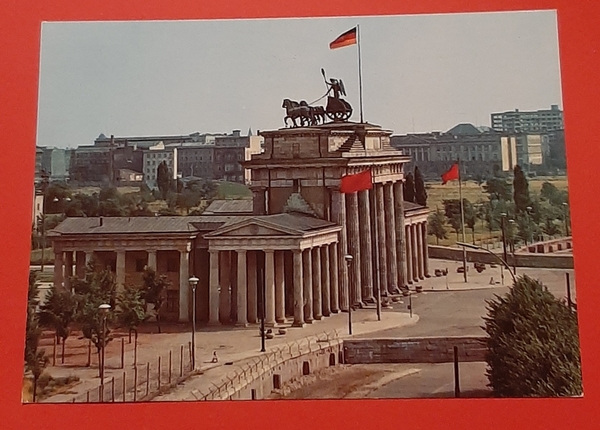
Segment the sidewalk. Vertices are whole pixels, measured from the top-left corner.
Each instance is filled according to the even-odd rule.
[[[258,323],[246,328],[240,328],[231,326],[197,327],[196,340],[196,366],[203,374],[191,377],[171,393],[158,397],[157,400],[195,400],[191,390],[200,390],[220,381],[226,374],[232,372],[236,366],[241,366],[253,357],[260,356],[261,341]],[[310,336],[331,334],[337,331],[339,338],[348,337],[348,313],[342,312],[304,326],[304,328],[291,328],[291,322],[273,328],[274,338],[266,341],[267,352],[279,346],[304,339]],[[191,331],[179,333],[140,334],[138,342],[137,362],[139,366],[149,363],[154,367],[159,355],[163,357],[163,364],[171,349],[178,364],[180,347],[184,345],[185,367],[189,361],[188,343],[191,339]],[[405,313],[382,311],[382,321],[377,321],[375,307],[352,311],[353,334],[358,335],[416,323],[418,319],[417,315],[410,316]],[[44,402],[70,402],[75,397],[97,388],[99,384],[98,369],[94,355],[94,363],[93,367],[53,366],[47,368],[47,372],[54,377],[79,376],[80,382],[63,394],[57,394],[41,401]],[[125,368],[120,370],[120,338],[110,343],[106,353],[105,384],[113,377],[120,379],[125,371],[129,375],[133,372],[133,345],[129,345],[126,340]],[[286,328],[288,332],[284,335],[278,334],[278,328]],[[218,356],[218,363],[211,363],[214,351]]]

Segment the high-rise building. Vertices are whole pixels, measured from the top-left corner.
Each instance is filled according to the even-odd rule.
[[[558,105],[551,105],[550,109],[531,111],[521,111],[517,110],[491,114],[491,126],[493,130],[504,132],[543,132],[559,130],[564,128],[563,117],[563,112],[559,109]]]

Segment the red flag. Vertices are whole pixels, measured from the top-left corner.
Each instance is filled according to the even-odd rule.
[[[372,185],[371,170],[366,170],[357,174],[349,175],[342,176],[340,186],[340,191],[343,193],[352,193],[364,190],[372,189]]]
[[[448,171],[441,175],[442,181],[442,185],[444,185],[449,181],[459,179],[459,170],[458,163],[454,163]]]
[[[356,27],[344,33],[337,38],[329,45],[330,49],[335,49],[355,44],[357,43],[357,29]]]

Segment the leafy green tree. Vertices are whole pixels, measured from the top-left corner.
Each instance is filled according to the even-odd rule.
[[[439,239],[447,239],[447,233],[445,225],[444,215],[436,207],[436,211],[429,215],[428,226],[428,234],[436,237],[436,242],[439,246]]]
[[[116,284],[113,273],[109,269],[101,270],[97,270],[95,261],[92,259],[86,268],[85,278],[80,280],[73,277],[72,282],[73,288],[78,297],[78,304],[77,321],[80,323],[83,336],[91,341],[96,348],[100,362],[101,358],[101,350],[112,340],[111,331],[107,323],[107,329],[104,333],[103,318],[99,310],[100,304],[108,304],[115,310],[116,298]],[[110,323],[114,314],[110,311],[107,317],[107,322]]]
[[[506,201],[511,199],[511,185],[504,178],[496,177],[492,177],[494,178],[489,178],[483,186],[484,190],[489,196],[490,200],[497,200]]]
[[[403,184],[403,191],[404,201],[413,202],[414,204],[415,200],[415,193],[416,195],[415,184],[414,179],[412,173],[409,172],[406,176],[405,181]]]
[[[549,218],[545,218],[544,223],[542,227],[543,232],[548,235],[551,236],[556,236],[560,234],[561,230],[559,226],[554,219],[547,217]]]
[[[528,210],[526,208],[530,205],[531,201],[529,193],[529,188],[527,179],[523,171],[520,166],[516,165],[514,168],[513,193],[513,198],[515,205],[517,214],[524,213]]]
[[[70,291],[59,291],[54,285],[48,295],[45,302],[40,308],[40,323],[45,326],[52,327],[55,331],[56,338],[59,343],[62,339],[61,356],[61,363],[64,363],[65,353],[65,343],[71,332],[71,323],[76,319],[77,304],[77,300],[74,294]]]
[[[43,372],[49,361],[43,349],[39,349],[39,342],[42,332],[40,327],[37,309],[39,305],[39,289],[36,282],[38,276],[31,270],[29,276],[27,314],[24,362],[25,371],[31,371],[33,378],[33,402],[36,402],[37,387],[39,378]]]
[[[516,220],[517,232],[516,234],[519,239],[526,244],[534,239],[537,231],[534,224],[530,218],[526,215],[519,215]]]
[[[165,160],[158,165],[157,170],[157,180],[156,180],[158,188],[159,189],[163,200],[167,200],[167,195],[170,190],[170,184],[171,184],[168,166],[167,165]]]
[[[460,199],[449,199],[447,200],[443,200],[444,209],[444,213],[449,223],[452,228],[456,233],[458,241],[459,233],[462,229],[462,221],[461,214]]]
[[[472,239],[474,245],[475,243],[475,236],[474,232],[476,224],[477,218],[477,212],[473,204],[467,199],[463,199],[463,206],[465,214],[464,219],[465,217],[465,226],[471,229],[472,235]]]
[[[131,333],[134,332],[134,366],[137,362],[137,354],[138,328],[141,323],[145,321],[147,317],[146,312],[146,305],[143,298],[144,292],[137,287],[127,285],[118,295],[117,298],[117,306],[116,315],[120,325],[127,328],[131,339]]]
[[[65,208],[68,203],[67,199],[71,199],[71,188],[64,182],[56,181],[49,184],[46,190],[46,196],[44,200],[44,205],[46,214],[59,214],[64,212]]]
[[[200,204],[202,200],[200,193],[192,191],[188,189],[184,189],[182,193],[177,195],[176,206],[185,211],[186,215],[189,214],[190,208],[194,207]]]
[[[563,301],[554,297],[543,284],[526,276],[521,276],[506,295],[487,301],[487,314],[484,318],[485,324],[484,329],[488,336],[486,361],[488,365],[487,375],[490,386],[497,397],[546,397],[578,395],[582,393],[582,385],[577,316]]]
[[[146,267],[142,276],[143,280],[142,297],[146,304],[153,304],[153,310],[156,320],[159,334],[161,332],[161,315],[163,306],[166,301],[166,291],[170,285],[170,283],[164,275],[158,276],[154,268]]]
[[[418,166],[415,166],[414,173],[415,199],[415,203],[416,203],[422,206],[427,206],[427,193],[425,185],[423,176],[419,170]]]

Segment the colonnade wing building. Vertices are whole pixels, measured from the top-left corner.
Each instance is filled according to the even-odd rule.
[[[164,319],[188,321],[192,315],[189,278],[192,274],[199,278],[196,303],[198,320],[216,324],[245,324],[258,322],[259,278],[265,281],[266,325],[289,322],[299,326],[375,299],[377,280],[384,297],[428,276],[427,227],[428,208],[403,201],[403,166],[411,160],[390,146],[391,131],[366,123],[330,123],[325,125],[261,132],[265,140],[264,151],[242,164],[251,171],[253,199],[232,204],[216,201],[202,216],[160,217],[68,218],[51,232],[55,256],[54,284],[69,288],[70,277],[83,277],[86,262],[93,258],[101,267],[109,267],[114,271],[118,285],[140,285],[144,268],[148,266],[167,276],[171,283],[167,293]],[[342,175],[358,173],[367,169],[372,171],[373,189],[350,194],[341,193],[339,188]],[[345,254],[353,255],[353,264],[347,265]],[[371,229],[372,217],[377,227],[376,231]]]

